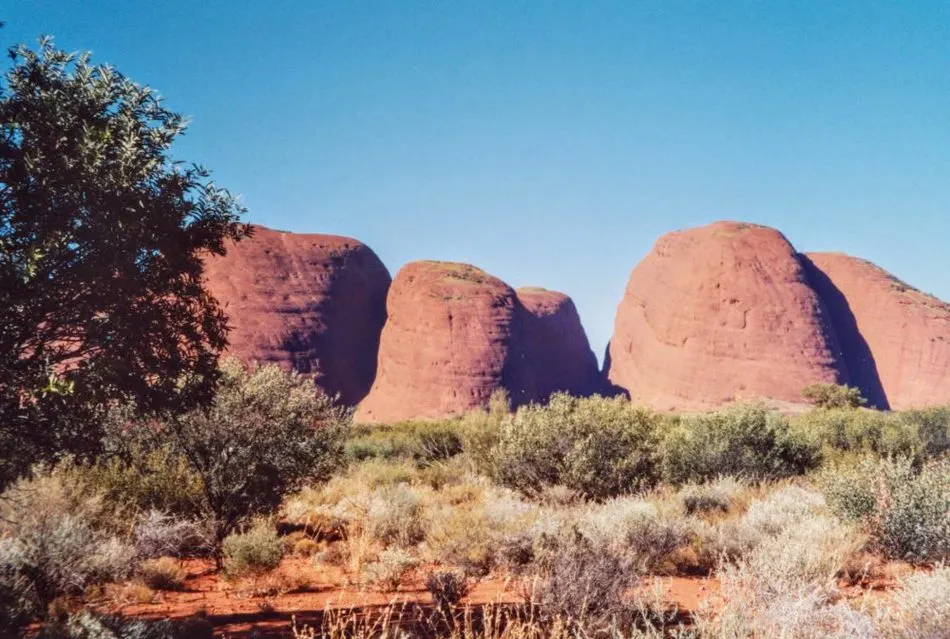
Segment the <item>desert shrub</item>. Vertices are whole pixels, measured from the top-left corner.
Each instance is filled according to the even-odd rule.
[[[642,573],[655,569],[672,553],[686,543],[689,530],[685,522],[678,514],[662,513],[654,504],[634,498],[624,497],[613,499],[590,508],[578,515],[577,528],[596,545],[611,549],[615,554],[622,555]]]
[[[685,514],[690,515],[718,512],[727,513],[733,510],[736,505],[737,495],[747,488],[743,482],[731,477],[722,477],[713,481],[700,484],[689,484],[680,489],[677,496],[681,503]]]
[[[895,590],[888,605],[879,607],[877,617],[877,636],[888,639],[944,638],[950,635],[950,567],[938,566],[931,572],[917,572],[901,580],[900,587]]]
[[[853,527],[843,524],[828,513],[819,495],[788,486],[751,506],[750,515],[741,518],[736,532],[745,533],[749,545],[740,556],[720,567],[722,605],[700,611],[696,625],[699,636],[734,637],[798,637],[812,639],[823,637],[873,637],[873,626],[870,617],[852,609],[845,602],[835,603],[840,598],[835,579],[853,555],[861,549],[864,539]]]
[[[283,544],[274,527],[265,521],[259,521],[244,533],[233,533],[226,538],[222,544],[226,574],[231,578],[238,578],[258,576],[272,571],[278,567],[283,555]]]
[[[60,596],[80,593],[93,584],[121,579],[128,575],[134,559],[134,549],[97,524],[102,521],[105,511],[101,496],[84,492],[58,474],[43,474],[31,479],[18,481],[0,496],[0,538],[4,539],[2,548],[0,572],[8,576],[13,589],[0,598],[13,601],[43,615],[52,601]]]
[[[139,517],[133,528],[132,535],[134,546],[138,555],[143,558],[154,558],[164,556],[179,557],[204,555],[213,549],[212,528],[211,523],[200,520],[187,520],[156,510],[150,510]]]
[[[310,557],[316,554],[320,549],[320,544],[314,540],[309,538],[303,538],[295,541],[290,552],[295,556],[302,557]]]
[[[903,456],[922,461],[922,443],[917,434],[915,422],[904,420],[900,414],[861,409],[831,409],[827,410],[814,410],[791,418],[790,428],[801,437],[822,450],[823,457],[832,461],[839,461],[872,453],[878,456]]]
[[[709,571],[723,563],[735,563],[746,556],[759,545],[805,519],[820,517],[827,506],[821,494],[795,486],[782,486],[763,498],[752,502],[747,511],[737,518],[728,518],[711,523],[694,519],[692,532],[700,566]]]
[[[888,487],[888,495],[882,498],[879,524],[881,540],[885,549],[890,556],[910,561],[933,561],[950,559],[950,459],[926,464],[920,472],[910,476],[901,472],[884,476]]]
[[[761,405],[738,405],[721,411],[676,419],[667,428],[660,446],[660,470],[664,480],[675,485],[712,480],[723,474],[761,479],[772,479],[801,474],[816,466],[819,461],[818,449],[790,431],[785,418]]]
[[[387,425],[355,426],[346,447],[347,456],[356,461],[362,461],[373,458],[386,460],[403,459],[411,460],[420,466],[426,466],[434,462],[448,459],[462,452],[462,440],[457,420],[428,421],[418,420]]]
[[[533,555],[531,549],[534,537],[529,531],[538,517],[538,510],[535,505],[521,500],[516,494],[504,489],[480,486],[461,503],[450,502],[432,510],[426,542],[435,560],[459,567],[468,575],[484,576],[499,565],[509,567],[512,561],[520,565],[527,563]],[[519,555],[515,547],[520,545],[528,549]]]
[[[199,477],[190,467],[186,458],[173,450],[170,444],[162,443],[153,448],[135,440],[125,441],[121,434],[122,424],[111,424],[107,429],[107,446],[120,448],[90,464],[75,464],[70,470],[95,490],[101,491],[107,500],[118,507],[130,506],[135,510],[157,510],[181,517],[195,518],[203,512],[204,497]],[[109,419],[118,419],[113,412]]]
[[[275,365],[263,366],[249,372],[233,359],[223,363],[221,380],[211,404],[179,416],[169,416],[164,421],[143,423],[128,436],[143,439],[143,445],[160,446],[168,442],[174,453],[183,457],[198,478],[204,498],[202,508],[214,525],[214,540],[216,546],[237,526],[255,515],[270,513],[278,507],[284,495],[300,488],[305,482],[325,480],[342,463],[344,440],[350,412],[333,404],[332,400],[319,392],[310,379],[293,372],[285,372]]]
[[[586,626],[596,632],[614,625],[624,626],[628,621],[627,593],[637,582],[641,574],[627,556],[620,554],[593,541],[574,528],[554,536],[546,536],[542,541],[541,548],[525,583],[526,602],[535,609],[542,620],[549,623],[557,619],[574,628]]]
[[[505,389],[496,389],[490,396],[489,403],[486,408],[472,411],[463,416],[459,422],[459,431],[462,439],[463,449],[467,455],[481,472],[487,476],[494,476],[495,459],[494,450],[500,438],[501,424],[510,417],[511,411],[510,397]]]
[[[817,407],[824,409],[838,409],[857,408],[866,404],[867,400],[861,396],[860,388],[830,383],[815,383],[805,387],[802,391],[802,396]]]
[[[396,484],[376,489],[369,498],[366,513],[366,526],[373,538],[384,544],[405,547],[415,545],[426,538],[426,523],[424,517],[424,505],[417,492],[405,484]]]
[[[148,559],[139,564],[138,573],[144,583],[150,588],[155,590],[174,591],[180,590],[184,588],[185,573],[180,564],[176,559],[169,557],[162,557],[155,559]]]
[[[460,571],[442,570],[437,570],[429,573],[426,579],[426,587],[437,607],[447,616],[461,601],[467,594],[469,590],[469,585],[466,575]]]
[[[376,587],[385,592],[392,592],[398,590],[407,573],[418,564],[418,560],[405,550],[398,548],[388,548],[381,552],[376,561],[366,564],[364,568],[364,578],[367,583]]]
[[[212,626],[207,620],[199,619],[178,621],[164,620],[153,621],[128,619],[117,616],[107,616],[85,611],[70,615],[62,623],[48,624],[36,639],[212,639]]]
[[[813,410],[791,419],[791,429],[821,449],[825,458],[833,461],[846,462],[871,454],[881,457],[907,457],[916,466],[950,452],[950,407],[935,407],[897,412],[885,412],[863,409]]]
[[[898,417],[905,427],[913,431],[919,443],[919,455],[924,460],[936,458],[950,452],[950,407],[943,406],[909,410],[898,413]]]
[[[519,408],[514,416],[505,418],[500,429],[497,442],[492,449],[490,466],[486,469],[502,484],[529,494],[537,495],[548,485],[560,484],[594,499],[602,499],[638,490],[653,485],[657,478],[654,459],[657,437],[657,417],[650,412],[634,407],[623,398],[575,398],[565,394],[554,394],[546,406],[532,405]]]
[[[0,537],[0,634],[14,636],[16,632],[41,612],[41,605],[33,591],[33,586],[27,574],[27,557],[21,544],[8,537]]]
[[[820,481],[832,509],[844,519],[864,522],[873,538],[888,556],[912,562],[936,561],[950,558],[950,460],[940,460],[926,464],[918,471],[908,459],[884,460],[866,459],[856,466],[835,468],[822,475]]]
[[[846,464],[837,463],[823,470],[815,479],[819,485],[831,510],[845,521],[857,522],[870,520],[877,508],[881,485],[879,484],[881,468],[881,461],[873,457],[864,457],[854,463]],[[905,473],[910,474],[910,465],[908,461],[902,468]],[[893,472],[898,469],[893,467]]]

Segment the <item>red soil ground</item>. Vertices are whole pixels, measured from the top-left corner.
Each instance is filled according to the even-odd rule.
[[[432,602],[419,574],[407,580],[397,593],[383,593],[353,584],[341,569],[333,566],[314,566],[308,559],[290,558],[285,560],[275,575],[254,582],[232,583],[217,572],[212,562],[204,560],[185,560],[183,564],[187,577],[183,591],[156,593],[152,602],[131,601],[134,588],[117,588],[93,605],[102,611],[147,619],[204,617],[212,624],[215,637],[246,638],[254,631],[261,637],[289,637],[292,617],[299,623],[319,627],[326,615],[341,611],[351,611],[358,615],[373,609],[431,606]],[[651,577],[641,585],[645,593],[659,590],[663,601],[685,622],[706,602],[713,607],[717,605],[720,589],[719,581],[714,577]],[[510,581],[495,578],[479,581],[462,603],[474,606],[517,603],[523,601],[518,586]],[[893,588],[896,582],[893,576],[879,576],[853,584],[842,584],[845,597],[856,598]],[[282,585],[281,594],[266,594],[267,589]]]

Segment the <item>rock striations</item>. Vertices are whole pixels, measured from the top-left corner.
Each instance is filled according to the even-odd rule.
[[[813,382],[842,382],[847,379],[834,331],[818,296],[809,285],[794,248],[780,232],[766,227],[732,222],[718,222],[705,227],[671,233],[660,238],[646,258],[633,270],[617,313],[605,371],[611,383],[630,394],[631,400],[661,409],[698,409],[719,405],[735,399],[762,397],[801,403],[801,388]]]
[[[876,407],[899,409],[925,405],[950,403],[950,305],[911,287],[872,263],[839,253],[809,253],[801,257],[812,285],[823,299],[830,313],[845,356],[852,383],[860,387],[865,397]]]
[[[406,264],[395,276],[387,301],[388,319],[381,337],[376,380],[367,398],[360,404],[355,417],[357,422],[389,422],[412,418],[435,418],[458,414],[486,405],[495,389],[506,389],[515,404],[542,400],[555,389],[584,394],[596,385],[598,376],[587,341],[571,301],[565,296],[551,292],[517,294],[507,284],[475,267],[458,263],[423,261]],[[531,311],[523,305],[521,298],[528,300]]]
[[[386,319],[385,302],[391,279],[388,271],[373,251],[357,240],[332,235],[287,233],[256,226],[251,237],[230,248],[226,256],[211,258],[206,265],[206,279],[209,290],[223,305],[231,326],[229,352],[247,362],[272,362],[306,373],[315,373],[318,385],[332,395],[338,393],[344,403],[354,405],[364,397],[374,380],[380,332]]]

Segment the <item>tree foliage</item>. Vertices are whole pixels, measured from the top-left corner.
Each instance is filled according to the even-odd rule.
[[[239,240],[248,230],[237,222],[243,210],[228,192],[213,185],[206,170],[171,160],[169,149],[187,125],[181,116],[166,109],[151,89],[136,84],[108,66],[92,66],[89,55],[65,53],[44,39],[36,51],[20,45],[9,50],[11,65],[0,83],[0,449],[17,455],[0,455],[0,485],[22,470],[23,464],[62,450],[81,450],[96,443],[96,409],[117,398],[129,399],[146,411],[187,405],[207,398],[216,376],[218,352],[226,345],[226,317],[202,284],[202,256],[225,253],[227,240]]]
[[[830,383],[816,383],[805,387],[802,391],[802,396],[816,406],[820,408],[830,409],[853,408],[858,408],[866,404],[867,400],[862,397],[860,388]]]
[[[349,410],[336,405],[316,388],[311,379],[295,372],[286,373],[276,365],[268,365],[249,371],[233,359],[222,364],[222,375],[212,402],[180,415],[134,423],[123,429],[128,446],[141,450],[170,448],[170,452],[185,459],[201,488],[201,508],[214,524],[216,544],[220,544],[230,532],[253,516],[272,514],[286,494],[301,487],[305,481],[325,480],[344,461],[344,446],[349,420]]]

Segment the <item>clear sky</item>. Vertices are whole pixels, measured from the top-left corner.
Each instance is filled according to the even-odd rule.
[[[840,250],[871,259],[921,289],[950,300],[950,3],[877,1],[745,2],[616,1],[472,1],[94,0],[7,0],[0,4],[0,43],[33,42],[41,34],[53,34],[62,48],[83,49],[164,95],[169,106],[192,117],[192,126],[175,153],[212,169],[218,183],[243,196],[251,221],[286,230],[351,235],[370,245],[393,272],[410,259],[442,259],[471,262],[515,286],[541,285],[573,296],[595,351],[601,358],[627,277],[660,233],[725,218],[769,224],[782,230],[800,250]]]

